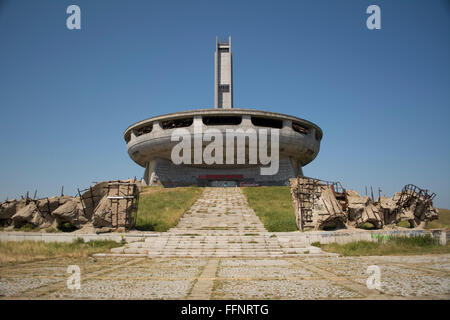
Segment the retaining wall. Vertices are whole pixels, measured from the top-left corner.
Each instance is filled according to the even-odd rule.
[[[279,238],[283,238],[283,237],[292,239],[294,236],[296,241],[303,241],[304,243],[309,245],[314,242],[320,242],[321,244],[332,243],[336,242],[337,243],[343,244],[356,241],[378,241],[378,239],[382,239],[386,240],[393,237],[405,237],[424,236],[429,234],[434,238],[439,240],[441,244],[446,244],[450,236],[450,231],[437,229],[435,230],[350,230],[328,231],[288,232],[281,232],[275,233]]]
[[[122,233],[88,234],[58,233],[49,233],[27,232],[0,232],[0,241],[33,241],[56,242],[71,242],[78,238],[82,238],[85,242],[92,240],[110,240],[114,241],[119,242],[124,239],[128,242],[132,242],[141,240],[147,237],[158,236],[158,233],[135,233],[129,234],[125,233],[121,234]]]
[[[450,231],[437,229],[435,230],[344,230],[334,231],[282,232],[268,233],[275,234],[282,241],[298,241],[308,245],[314,242],[319,242],[323,244],[336,242],[343,244],[351,242],[364,240],[367,241],[376,241],[379,239],[388,239],[391,237],[402,236],[406,237],[423,236],[429,234],[434,238],[439,240],[441,244],[446,244],[450,236]],[[156,232],[128,233],[82,234],[62,233],[14,232],[0,232],[0,241],[26,241],[63,242],[71,242],[79,237],[85,241],[96,240],[111,240],[119,242],[124,239],[128,242],[133,242],[142,240],[148,237],[157,237],[162,233]]]

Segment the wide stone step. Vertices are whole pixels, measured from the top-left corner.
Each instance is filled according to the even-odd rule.
[[[218,242],[200,243],[179,242],[175,243],[143,243],[130,245],[130,247],[138,248],[143,247],[152,247],[156,246],[163,247],[177,247],[181,246],[186,247],[233,247],[275,247],[279,248],[280,247],[284,247],[275,243],[253,242],[228,243]],[[306,245],[300,246],[285,246],[286,248],[295,247],[305,247]]]
[[[320,248],[311,246],[294,248],[272,247],[249,247],[245,246],[227,247],[173,247],[169,248],[164,246],[158,247],[141,247],[136,244],[138,243],[131,243],[123,247],[111,249],[111,256],[128,256],[132,255],[143,256],[147,256],[152,258],[159,257],[243,257],[278,257],[301,256],[319,256],[324,255],[329,256],[330,254],[322,252]],[[102,254],[98,256],[106,256]],[[142,241],[140,244],[144,244]]]
[[[179,237],[163,238],[156,240],[151,239],[144,242],[147,243],[172,243],[183,242],[196,243],[194,242],[201,243],[217,242],[226,243],[237,243],[254,241],[259,242],[271,242],[278,243],[278,241],[271,239],[267,237],[257,237],[251,236],[253,237],[241,237],[243,238],[235,237],[232,238],[228,237],[218,238],[190,237]],[[287,242],[286,245],[290,245]]]
[[[287,248],[285,249],[281,248],[253,247],[144,247],[142,248],[126,248],[129,249],[136,249],[141,250],[139,249],[152,250],[164,250],[168,251],[183,250],[205,250],[216,251],[218,250],[231,251],[235,250],[240,251],[244,250],[251,251],[260,251],[283,250],[290,250],[305,249],[303,248]]]
[[[255,243],[278,244],[280,243],[266,238],[262,238],[246,237],[248,238],[236,239],[188,239],[184,238],[170,239],[166,241],[146,241],[141,243],[158,243],[173,244],[182,243],[212,244],[216,243],[227,244],[252,243],[257,244]],[[305,242],[300,242],[298,243],[291,243],[281,244],[286,246],[302,244]],[[137,243],[133,245],[138,245]]]
[[[123,247],[111,249],[111,256],[147,256],[151,258],[166,257],[254,257],[258,258],[273,257],[306,256],[310,255],[317,256],[323,254],[319,248],[309,246],[294,233],[268,233],[253,210],[249,207],[245,197],[239,188],[233,189],[207,188],[202,196],[181,218],[177,226],[165,232],[147,238],[143,241],[128,243]]]
[[[194,228],[187,231],[168,231],[169,234],[185,234],[189,232],[199,234],[219,235],[236,234],[242,234],[249,233],[247,234],[261,233],[265,233],[265,230],[261,229],[234,229],[230,228],[226,229],[213,228],[195,229]]]

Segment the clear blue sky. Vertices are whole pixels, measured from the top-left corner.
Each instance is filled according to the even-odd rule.
[[[343,182],[344,186],[364,193],[364,186],[382,187],[383,193],[390,196],[405,184],[413,183],[437,193],[436,206],[450,208],[450,150],[449,146],[450,94],[450,2],[445,0],[399,1],[358,0],[350,1],[196,1],[6,0],[0,0],[0,151],[0,200],[38,190],[38,197],[58,194],[62,184],[68,194],[74,194],[77,187],[86,188],[94,181],[143,176],[143,170],[127,156],[123,132],[132,123],[159,114],[213,106],[213,93],[215,37],[231,36],[234,62],[234,107],[261,109],[290,114],[315,122],[324,130],[324,136],[318,158],[303,169],[305,175]],[[66,28],[66,7],[74,3],[81,7],[82,30],[72,32]],[[366,9],[371,3],[381,6],[382,30],[372,31],[366,28]]]

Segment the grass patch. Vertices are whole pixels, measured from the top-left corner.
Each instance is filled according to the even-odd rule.
[[[30,223],[26,223],[18,227],[14,227],[14,230],[18,231],[27,232],[37,232],[41,229],[38,227],[37,227]]]
[[[269,187],[243,187],[242,189],[247,198],[249,204],[261,220],[265,228],[270,232],[275,232],[296,231],[297,229],[292,199],[289,186],[271,186]]]
[[[402,221],[396,224],[398,225],[396,226],[406,228],[411,228],[411,226],[409,222],[407,221]]]
[[[427,225],[426,229],[438,229],[443,228],[450,229],[450,210],[446,209],[437,209],[439,212],[438,219],[432,221]]]
[[[368,222],[361,224],[356,227],[358,228],[368,230],[374,230],[375,228],[375,227],[372,223]]]
[[[450,229],[450,210],[446,209],[437,209],[439,213],[438,218],[439,219],[434,220],[427,224],[426,230],[427,229]],[[397,226],[405,228],[411,228],[410,222],[406,221],[402,221],[397,224]]]
[[[95,253],[109,251],[109,249],[120,246],[122,244],[109,240],[100,240],[90,241],[85,243],[82,239],[77,239],[70,243],[54,242],[32,241],[26,241],[18,242],[10,241],[0,242],[0,266],[8,263],[27,262],[37,260],[59,257],[86,257]]]
[[[136,225],[136,230],[147,231],[157,231],[162,232],[166,231],[177,224],[180,218],[186,210],[190,208],[195,201],[200,197],[204,188],[195,187],[162,188],[164,187],[145,187],[140,195]]]
[[[326,244],[313,243],[312,245],[318,246],[325,251],[330,252],[338,253],[345,256],[363,256],[398,255],[432,254],[439,254],[450,253],[450,243],[444,246],[439,244],[438,240],[431,237],[431,235],[425,235],[427,236],[405,237],[393,237],[386,240],[380,239],[377,241],[372,242],[368,241],[358,241],[345,244],[332,243]]]

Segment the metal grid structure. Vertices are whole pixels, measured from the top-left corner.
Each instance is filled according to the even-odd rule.
[[[77,192],[82,206],[84,216],[90,218],[95,210],[96,207],[104,195],[103,194],[95,195],[94,194],[94,190],[91,185],[91,187],[87,188],[88,189],[81,190],[77,188]]]
[[[124,227],[126,229],[130,229],[134,227],[137,219],[137,206],[139,199],[139,191],[137,190],[136,179],[131,182],[125,182],[120,180],[108,181],[107,190],[107,199],[109,199],[111,203],[111,226],[114,228]],[[120,221],[124,220],[124,226],[120,225]]]
[[[413,184],[409,184],[404,186],[402,190],[399,198],[396,203],[397,209],[395,210],[400,211],[411,206],[413,201],[420,200],[424,202],[426,206],[432,206],[432,202],[436,194],[434,193],[429,194],[429,190],[420,188]]]
[[[309,224],[313,222],[312,217],[312,211],[314,207],[315,199],[321,194],[318,192],[319,180],[314,179],[310,178],[304,178],[302,183],[298,183],[297,195],[299,210],[299,226],[302,231],[309,226]]]
[[[332,182],[324,181],[327,185],[327,186],[331,187],[331,188],[336,199],[341,205],[344,212],[347,210],[348,204],[348,200],[346,191],[342,186],[340,182]]]
[[[302,177],[300,183],[297,179],[297,184],[296,193],[298,201],[298,225],[300,230],[303,231],[309,228],[314,228],[313,222],[313,210],[316,204],[316,200],[320,197],[322,191],[321,187],[327,186],[330,187],[336,199],[340,204],[344,212],[347,210],[348,202],[346,190],[343,188],[340,182],[331,182],[309,177]],[[327,213],[331,215],[331,212]]]

